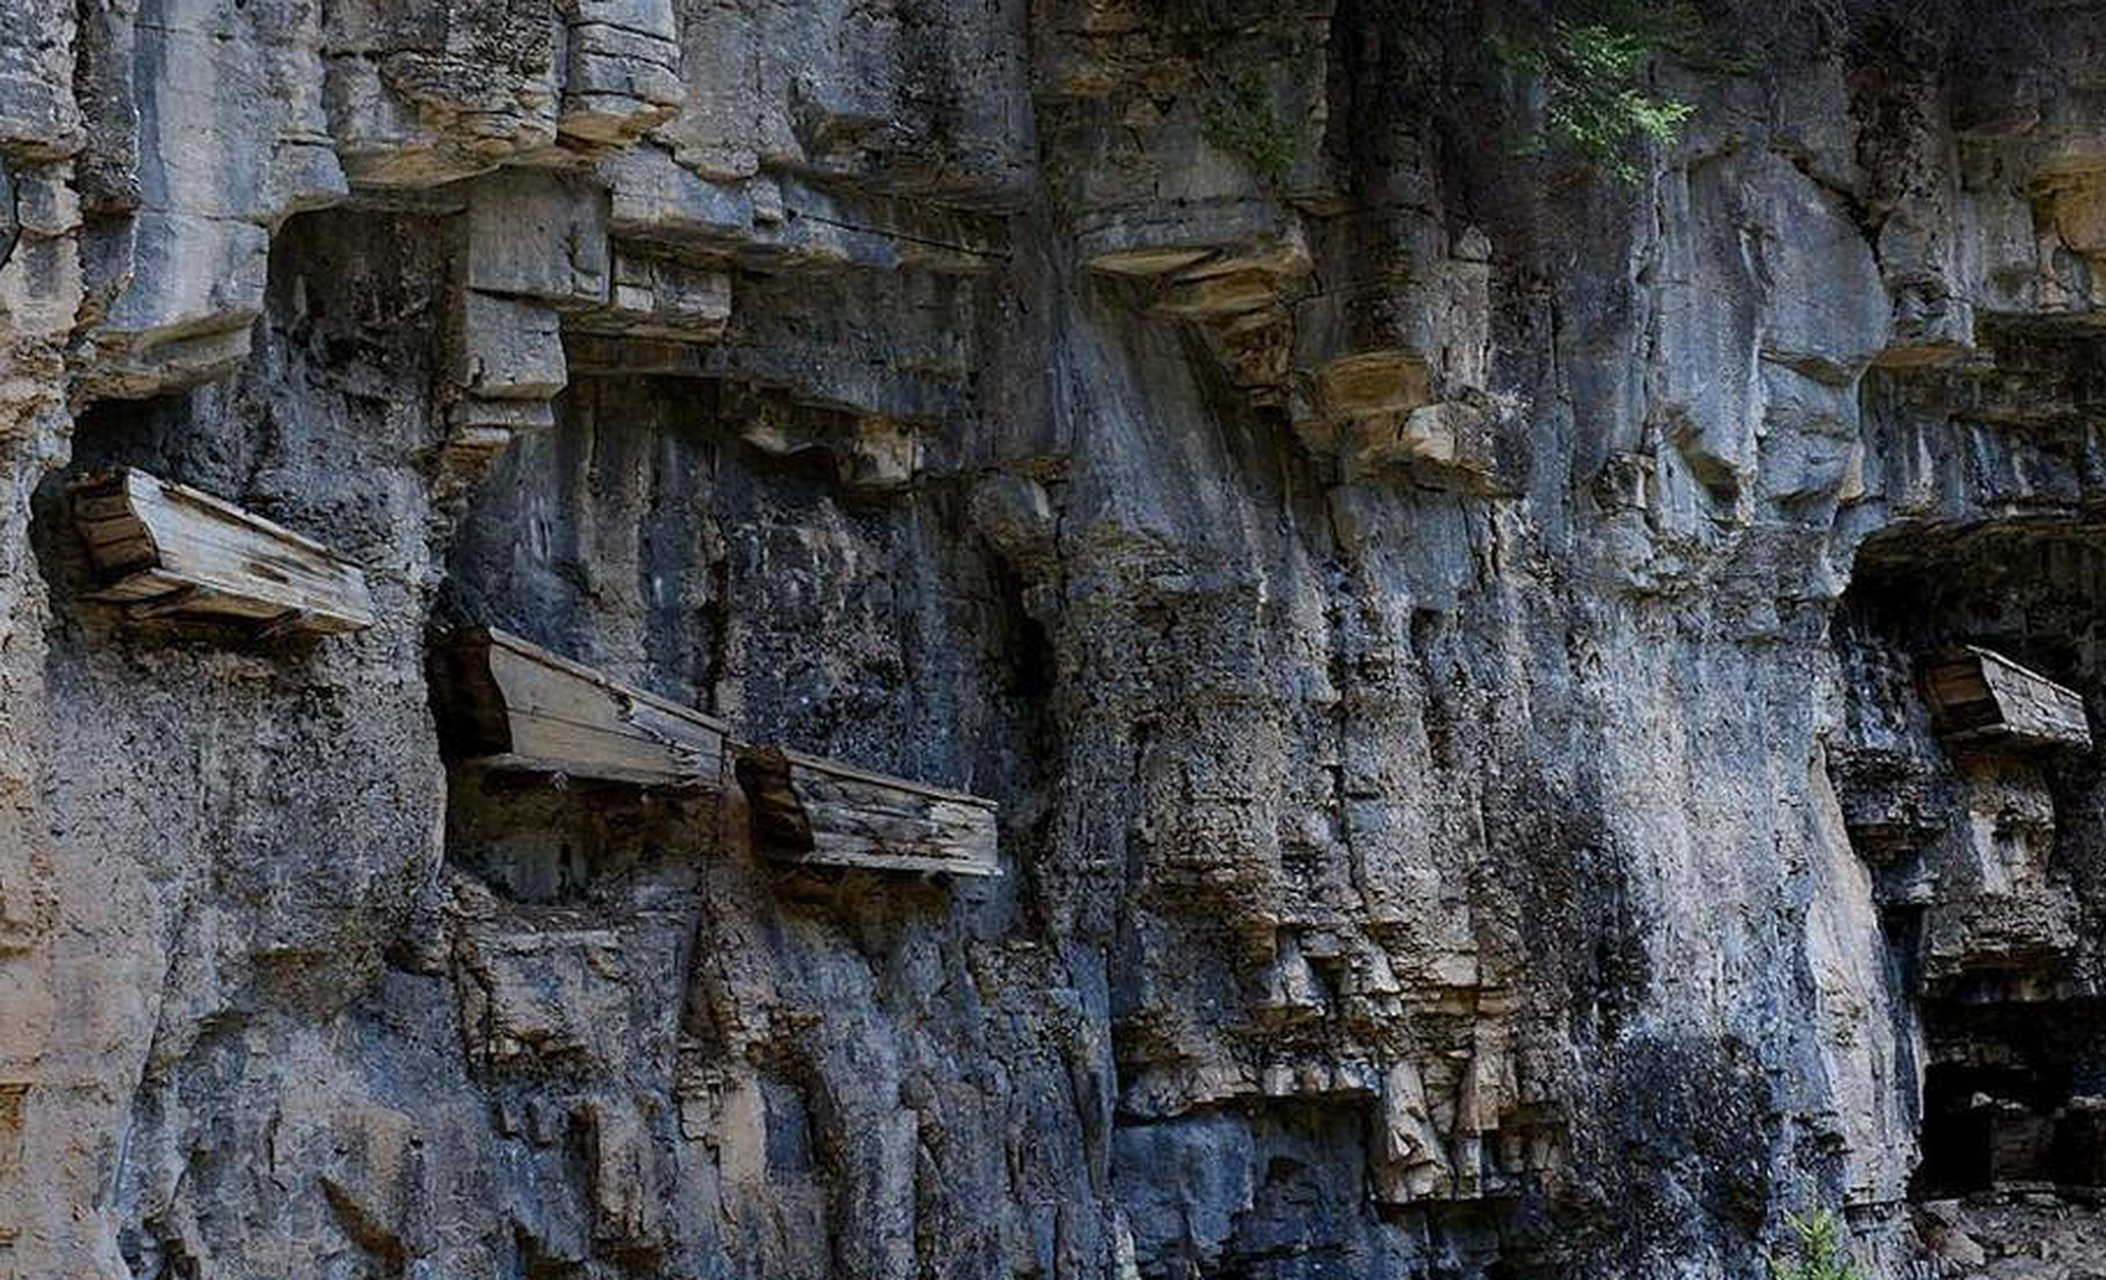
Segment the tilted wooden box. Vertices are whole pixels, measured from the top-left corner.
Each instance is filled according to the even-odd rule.
[[[981,876],[998,875],[996,805],[991,801],[776,748],[747,746],[738,749],[735,773],[750,805],[755,842],[772,858],[802,863]]]
[[[90,597],[124,605],[133,616],[197,617],[253,624],[265,630],[333,633],[363,630],[375,621],[363,571],[323,545],[199,490],[127,468],[79,482],[70,493],[72,515],[102,584]]]
[[[728,740],[724,724],[699,712],[609,678],[594,670],[497,629],[475,628],[453,633],[434,649],[431,671],[438,699],[441,745],[448,758],[482,765],[648,785],[721,788]]]
[[[1949,741],[1965,743],[2009,742],[2017,745],[2090,747],[2091,738],[2082,697],[2078,693],[1989,650],[1972,645],[1937,653],[1923,663],[1923,681],[1940,734]]]

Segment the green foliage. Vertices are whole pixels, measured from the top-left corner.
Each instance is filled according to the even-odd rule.
[[[1285,186],[1300,153],[1301,137],[1253,70],[1246,69],[1211,85],[1199,111],[1202,134],[1211,145],[1240,158],[1261,181],[1276,190]]]
[[[1775,1280],[1866,1280],[1864,1274],[1854,1263],[1842,1242],[1840,1223],[1831,1215],[1819,1209],[1803,1214],[1787,1214],[1787,1222],[1799,1240],[1795,1259],[1788,1261],[1771,1260],[1770,1266]]]
[[[1605,0],[1582,6],[1579,16],[1552,15],[1545,26],[1525,36],[1495,34],[1490,42],[1495,59],[1510,70],[1540,80],[1547,98],[1543,132],[1517,139],[1518,152],[1538,154],[1554,145],[1570,147],[1598,168],[1626,182],[1636,182],[1643,174],[1632,154],[1643,143],[1672,144],[1693,111],[1693,104],[1650,91],[1645,76],[1654,54],[1665,51],[1712,70],[1745,71],[1747,58],[1721,56],[1714,48],[1704,16],[1683,0]]]

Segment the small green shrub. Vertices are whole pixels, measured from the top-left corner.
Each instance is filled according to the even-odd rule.
[[[1693,104],[1649,91],[1644,82],[1650,59],[1664,49],[1725,69],[1736,69],[1734,59],[1721,59],[1706,49],[1707,27],[1701,14],[1682,0],[1611,0],[1584,7],[1580,17],[1552,16],[1544,27],[1525,35],[1495,34],[1490,42],[1495,59],[1510,70],[1542,81],[1546,93],[1544,130],[1517,138],[1518,153],[1539,154],[1554,145],[1569,146],[1598,168],[1628,183],[1643,176],[1632,152],[1643,142],[1672,143],[1693,111]]]
[[[1822,1210],[1814,1210],[1803,1214],[1787,1213],[1787,1222],[1798,1239],[1795,1258],[1788,1261],[1770,1260],[1771,1271],[1776,1280],[1867,1280],[1863,1272],[1855,1265],[1842,1241],[1842,1228],[1833,1216]]]
[[[1277,190],[1285,186],[1300,153],[1301,136],[1254,72],[1244,71],[1209,85],[1200,109],[1201,133],[1210,144],[1239,158],[1266,185]]]

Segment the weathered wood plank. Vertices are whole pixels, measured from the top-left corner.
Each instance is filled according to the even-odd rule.
[[[111,548],[127,543],[140,543],[149,553],[153,550],[151,538],[140,531],[135,522],[127,519],[106,519],[78,522],[81,533],[99,560],[112,553]]]
[[[628,685],[502,631],[479,627],[451,635],[433,652],[433,682],[439,696],[441,744],[450,758],[476,761],[488,767],[537,771],[647,785],[721,787],[726,759],[726,726],[711,717]]]
[[[129,521],[132,517],[130,500],[121,494],[111,494],[103,495],[77,491],[75,496],[74,511],[76,519],[94,521],[117,519]]]
[[[772,747],[740,746],[735,771],[748,800],[755,842],[771,857],[790,862],[983,876],[999,875],[995,805],[991,801]]]
[[[210,617],[265,624],[274,629],[332,633],[365,629],[374,621],[363,571],[320,543],[200,491],[128,468],[81,482],[70,495],[76,527],[102,580],[92,598],[135,605],[135,616]]]
[[[2018,745],[2090,747],[2092,739],[2081,695],[1988,649],[1971,646],[1940,652],[1926,661],[1921,678],[1940,732],[1948,741],[1972,743],[2007,742]]]

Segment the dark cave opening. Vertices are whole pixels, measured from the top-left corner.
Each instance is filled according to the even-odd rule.
[[[2101,1009],[2095,1000],[2060,1002],[2045,1008],[2006,1004],[1979,1006],[1931,1003],[1922,1012],[1934,1059],[1925,1076],[1923,1155],[1912,1190],[1920,1200],[1952,1197],[2019,1184],[2049,1184],[2065,1187],[2106,1187],[2106,1102],[2099,1064]]]
[[[2101,684],[2094,655],[2106,561],[2096,527],[2014,519],[1954,528],[1888,531],[1865,544],[1832,632],[1844,679],[1845,723],[1829,745],[1829,763],[1853,847],[1872,869],[1901,1025],[1896,1039],[1920,1052],[1919,1161],[1909,1189],[1919,1203],[2000,1191],[2106,1186],[2106,1071],[2101,1070],[2101,1011],[2088,939],[2096,935],[2102,803],[2106,803],[2089,737]]]
[[[2052,1176],[2055,1092],[2050,1083],[2018,1067],[1938,1062],[1926,1072],[1921,1159],[1913,1189],[1918,1198],[1929,1199],[1963,1195],[2011,1181],[2060,1181]]]

